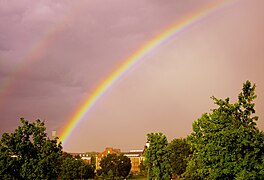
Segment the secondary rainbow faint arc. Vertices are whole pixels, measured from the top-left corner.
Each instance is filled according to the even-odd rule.
[[[56,42],[56,36],[63,30],[64,30],[68,23],[70,23],[71,19],[74,19],[74,13],[78,12],[78,8],[83,4],[80,3],[74,3],[68,11],[60,17],[58,19],[57,23],[46,30],[41,37],[41,38],[34,42],[32,46],[29,50],[29,51],[24,58],[21,58],[21,62],[16,65],[11,73],[11,78],[9,78],[3,82],[0,86],[0,109],[2,104],[3,106],[4,104],[4,98],[7,97],[8,93],[14,89],[16,84],[15,82],[22,76],[29,71],[30,71],[30,65],[37,61],[41,58],[53,43]]]
[[[79,123],[83,120],[85,115],[90,111],[100,97],[124,74],[132,67],[155,49],[170,39],[195,23],[203,19],[213,12],[226,6],[232,2],[232,0],[222,1],[207,6],[200,10],[195,12],[174,24],[158,35],[149,41],[141,47],[133,54],[129,57],[116,69],[102,82],[84,102],[77,110],[73,117],[69,120],[66,126],[62,131],[59,137],[62,142],[65,144]]]

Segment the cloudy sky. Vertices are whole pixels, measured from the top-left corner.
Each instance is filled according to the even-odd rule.
[[[50,136],[52,130],[60,132],[79,107],[100,83],[115,69],[140,47],[175,23],[194,12],[207,6],[212,0],[176,0],[172,1],[148,0],[131,1],[127,0],[89,0],[85,1],[77,0],[73,1],[69,0],[0,0],[0,128],[0,134],[13,131],[19,124],[19,118],[24,117],[32,122],[38,118],[45,121]],[[215,107],[210,97],[213,95],[220,98],[230,97],[232,102],[236,101],[237,96],[241,90],[243,81],[250,80],[257,85],[257,90],[256,110],[259,117],[258,127],[264,131],[264,34],[264,0],[238,0],[222,9],[211,14],[201,21],[195,23],[190,27],[161,46],[130,70],[118,81],[110,89],[96,104],[90,113],[86,115],[84,120],[77,128],[64,146],[64,150],[72,152],[101,151],[106,147],[115,147],[123,150],[140,149],[144,146],[147,132],[162,132],[170,139],[187,136],[192,131],[192,122],[198,118],[204,113]]]

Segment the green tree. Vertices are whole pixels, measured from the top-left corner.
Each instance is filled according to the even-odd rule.
[[[131,169],[131,160],[127,157],[122,154],[118,156],[118,165],[117,169],[118,175],[119,177],[123,177],[126,178],[128,176]]]
[[[110,169],[107,174],[107,177],[111,179],[114,179],[115,177],[113,171]]]
[[[55,179],[58,177],[60,168],[61,161],[62,147],[60,142],[59,144],[56,137],[54,140],[49,139],[45,131],[46,129],[43,121],[37,120],[35,122],[31,123],[23,118],[20,119],[22,125],[17,128],[14,133],[4,133],[0,141],[0,179]]]
[[[144,160],[143,162],[141,162],[139,166],[140,170],[140,174],[144,176],[147,176],[148,174],[148,168]]]
[[[155,179],[159,180],[162,179],[170,179],[171,175],[171,169],[169,161],[168,144],[168,142],[166,136],[161,133],[150,133],[148,134],[147,135],[147,141],[149,142],[149,146],[146,151],[145,158],[146,156],[145,164],[147,165],[148,169],[148,179]]]
[[[110,172],[110,169],[113,174],[113,176],[117,176],[117,166],[118,158],[116,154],[108,154],[108,155],[103,157],[100,162],[101,172],[101,173],[108,174],[109,170]]]
[[[264,179],[264,133],[257,128],[256,123],[258,117],[254,115],[255,111],[253,101],[256,97],[255,92],[255,85],[252,86],[248,80],[243,86],[242,92],[238,95],[238,102],[231,104],[228,98],[224,100],[212,97],[218,108],[212,110],[211,114],[204,113],[198,120],[193,123],[193,132],[188,138],[188,140],[194,149],[194,152],[192,158],[189,162],[184,177],[187,179]]]
[[[94,178],[95,175],[94,168],[90,165],[85,162],[81,159],[74,158],[67,155],[65,156],[64,154],[63,161],[61,168],[60,179],[83,179]]]
[[[114,179],[116,177],[122,177],[126,178],[128,175],[131,169],[131,162],[129,158],[121,154],[122,155],[111,154],[106,155],[108,156],[103,157],[101,161],[100,162],[100,168],[101,166],[100,174],[111,174],[112,179]]]
[[[186,170],[188,159],[192,152],[191,150],[191,146],[188,144],[186,139],[178,138],[180,139],[175,139],[171,141],[168,145],[169,158],[171,169],[172,167],[172,173],[178,176],[181,176]]]
[[[79,159],[74,160],[76,159],[72,157],[67,157],[63,159],[63,164],[62,162],[61,168],[60,179],[79,179],[81,176],[80,172],[80,168],[81,164]]]
[[[85,179],[94,178],[95,176],[95,167],[93,165],[89,164],[88,165],[85,161],[81,160],[82,161],[81,172],[82,176],[81,177]]]

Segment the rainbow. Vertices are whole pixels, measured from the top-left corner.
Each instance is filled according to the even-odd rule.
[[[212,13],[224,8],[231,4],[232,0],[219,1],[209,5],[197,11],[177,22],[155,37],[149,41],[141,47],[133,54],[129,57],[108,76],[93,92],[77,109],[77,110],[74,114],[69,120],[64,128],[61,132],[59,137],[61,141],[65,144],[79,124],[84,120],[87,115],[95,105],[98,100],[108,91],[111,86],[130,69],[135,66],[138,62],[142,61],[145,57],[151,53],[160,46],[166,42],[173,38],[181,32],[193,25],[195,23],[207,17]]]
[[[73,14],[77,12],[78,12],[78,8],[82,5],[75,2],[70,9],[64,14],[60,17],[58,19],[58,23],[50,27],[42,34],[41,38],[34,42],[27,53],[26,53],[25,57],[21,59],[19,63],[15,66],[13,70],[10,74],[10,77],[5,80],[1,85],[0,83],[0,108],[4,103],[5,99],[12,90],[13,89],[15,89],[15,82],[28,71],[30,71],[30,65],[34,62],[40,59],[44,55],[52,44],[56,41],[56,37],[60,32],[64,30],[68,23],[73,19],[74,19]]]

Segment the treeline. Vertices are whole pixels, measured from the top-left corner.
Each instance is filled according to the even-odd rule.
[[[22,125],[17,128],[12,134],[4,133],[0,141],[0,179],[19,179],[23,180],[30,179],[81,179],[100,178],[105,179],[125,178],[128,176],[131,169],[131,163],[130,159],[122,154],[118,155],[114,154],[109,154],[103,157],[100,163],[101,170],[100,168],[95,174],[96,152],[90,152],[91,162],[88,163],[79,156],[73,156],[70,154],[62,151],[61,142],[58,141],[58,138],[50,139],[45,132],[46,128],[44,122],[37,120],[35,122],[31,123],[23,118],[20,119]]]
[[[93,178],[95,175],[95,165],[88,164],[79,158],[77,157],[73,157],[69,154],[63,152],[61,144],[57,138],[53,139],[49,139],[45,131],[46,129],[43,121],[37,120],[35,122],[31,123],[26,120],[21,118],[22,125],[17,128],[14,133],[6,134],[5,132],[2,136],[0,143],[0,179],[17,179],[21,180],[30,179],[84,179]]]
[[[212,98],[217,107],[210,112],[203,114],[200,118],[193,122],[193,132],[185,138],[179,139],[175,139],[169,142],[164,134],[160,133],[151,133],[147,134],[147,140],[149,144],[145,152],[145,161],[140,165],[141,173],[145,174],[150,180],[154,179],[159,180],[175,178],[191,179],[195,180],[206,179],[264,179],[264,133],[258,129],[256,124],[258,117],[254,115],[255,111],[253,101],[256,97],[255,90],[256,86],[247,81],[243,86],[242,92],[238,96],[238,100],[234,103],[230,103],[229,98],[223,99]],[[95,164],[88,164],[79,158],[63,153],[61,144],[57,138],[53,139],[48,139],[44,122],[37,120],[31,123],[22,118],[21,121],[22,125],[17,128],[12,134],[4,133],[0,141],[0,179],[86,179],[95,177]],[[126,178],[131,168],[131,164],[130,159],[122,155],[118,156],[109,154],[102,159],[100,164],[101,168],[98,172],[97,177],[114,179],[117,177]],[[92,159],[95,160],[95,153]]]
[[[242,92],[238,96],[238,101],[234,103],[230,103],[229,98],[223,100],[212,97],[213,101],[218,106],[210,112],[212,113],[206,113],[193,123],[193,132],[184,139],[176,139],[168,143],[166,136],[161,133],[148,133],[147,138],[149,145],[145,155],[146,159],[143,165],[147,171],[148,179],[169,179],[179,177],[186,179],[197,180],[208,179],[264,179],[264,133],[257,128],[256,122],[258,117],[254,116],[255,110],[253,101],[256,97],[255,90],[256,86],[247,81],[243,86]]]
[[[140,168],[142,173],[143,173],[150,179],[164,179],[179,178],[186,170],[188,159],[193,152],[190,145],[188,144],[186,139],[181,138],[172,140],[169,144],[165,135],[161,133],[148,133],[147,136],[147,140],[149,144],[145,153],[145,160]]]

